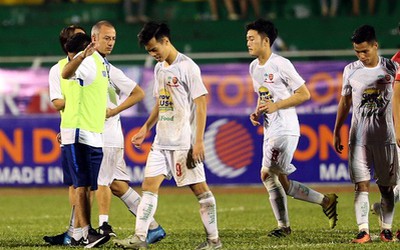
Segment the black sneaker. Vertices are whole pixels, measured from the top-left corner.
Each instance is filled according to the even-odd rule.
[[[54,236],[44,236],[43,238],[45,242],[50,244],[51,245],[70,245],[71,243],[71,237],[66,233],[68,232],[64,232],[64,233]]]
[[[279,227],[277,228],[276,228],[269,232],[268,235],[269,237],[273,237],[280,238],[285,237],[291,234],[291,228],[289,227]]]
[[[71,236],[71,241],[70,246],[76,247],[77,246],[82,246],[83,244],[83,238],[82,238],[78,240],[76,240],[72,237]]]
[[[381,231],[380,236],[381,241],[386,242],[392,242],[393,240],[393,235],[392,231],[388,229],[385,229]]]
[[[113,231],[112,226],[107,223],[108,222],[103,222],[102,227],[101,225],[98,229],[98,233],[103,235],[107,235],[115,237],[117,236],[115,232]]]
[[[90,227],[89,232],[87,238],[82,240],[82,242],[85,247],[86,248],[90,248],[97,247],[109,241],[110,240],[110,236],[108,235],[104,235],[100,234],[95,230],[91,228]]]

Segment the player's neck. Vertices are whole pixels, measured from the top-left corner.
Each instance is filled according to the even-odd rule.
[[[168,67],[170,65],[176,60],[178,53],[178,52],[172,45],[171,51],[167,58],[166,57],[164,66]]]
[[[267,62],[271,55],[272,54],[271,50],[270,50],[266,51],[267,52],[261,54],[258,56],[259,64],[259,65],[263,65]]]

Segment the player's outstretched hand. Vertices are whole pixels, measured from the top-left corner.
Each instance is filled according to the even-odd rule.
[[[92,42],[85,48],[85,49],[83,53],[81,54],[83,54],[83,58],[85,58],[92,55],[96,50],[96,44]]]

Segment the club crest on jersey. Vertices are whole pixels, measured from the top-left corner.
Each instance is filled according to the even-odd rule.
[[[103,77],[107,77],[107,72],[106,71],[102,71],[102,73]]]
[[[171,87],[177,87],[179,86],[179,82],[177,77],[173,77],[169,76],[167,79],[167,85]]]
[[[388,74],[384,75],[378,75],[377,85],[378,84],[390,84],[392,83],[392,79],[390,75]]]
[[[271,73],[268,73],[264,74],[264,83],[274,83],[273,78],[274,80],[274,75]]]

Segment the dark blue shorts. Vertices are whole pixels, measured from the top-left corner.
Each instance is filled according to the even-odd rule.
[[[65,149],[66,162],[67,162],[73,183],[75,188],[80,187],[91,187],[91,190],[97,190],[97,181],[100,167],[103,156],[102,148],[94,147],[79,143],[64,145]]]
[[[68,186],[74,185],[73,184],[73,182],[68,164],[67,155],[67,151],[63,145],[61,148],[61,165],[63,172],[63,183]]]

